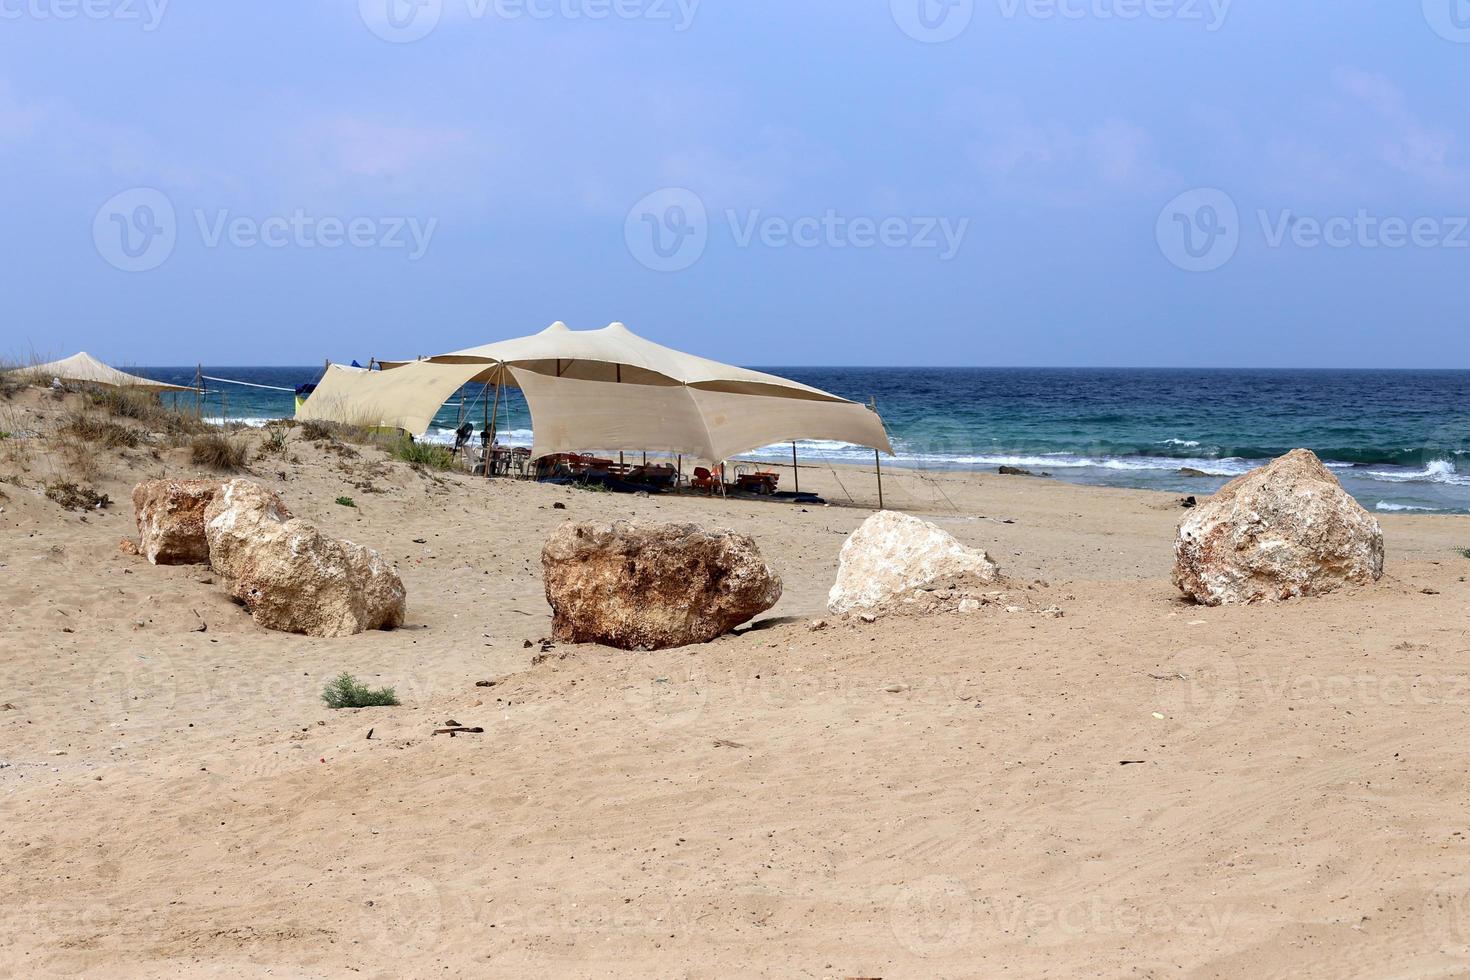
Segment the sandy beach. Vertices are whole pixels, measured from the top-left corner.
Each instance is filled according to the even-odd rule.
[[[1470,965],[1464,774],[1470,695],[1464,518],[1384,516],[1389,568],[1380,584],[1278,605],[1205,609],[1185,602],[1169,582],[1177,497],[982,473],[884,472],[885,501],[988,551],[1008,578],[1005,602],[962,615],[836,621],[824,610],[842,542],[876,507],[872,473],[813,466],[801,483],[828,496],[827,508],[685,496],[644,498],[416,471],[373,448],[325,450],[291,434],[288,457],[252,460],[251,474],[325,529],[381,549],[397,566],[410,593],[406,628],[326,641],[263,631],[198,567],[153,567],[118,547],[136,532],[127,495],[139,479],[193,474],[187,450],[146,447],[101,453],[95,483],[115,504],[89,513],[66,512],[38,491],[67,467],[39,438],[12,441],[1,469],[0,846],[8,884],[0,898],[0,976],[796,976],[807,977],[1463,975]],[[780,605],[747,629],[704,646],[646,654],[552,644],[539,564],[541,543],[561,522],[630,516],[728,527],[752,534],[787,586]],[[318,695],[342,671],[397,689],[401,707],[330,711]],[[30,391],[5,404],[8,430],[48,433],[69,406]],[[486,731],[452,738],[430,734],[449,719]]]

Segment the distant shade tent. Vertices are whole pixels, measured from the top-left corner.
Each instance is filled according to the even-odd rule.
[[[677,351],[640,337],[618,322],[600,330],[574,331],[558,321],[542,333],[415,361],[381,362],[383,371],[357,371],[332,364],[297,418],[396,427],[422,437],[442,405],[465,383],[520,388],[530,409],[534,435],[533,458],[583,450],[649,451],[683,455],[716,463],[761,447],[807,439],[836,440],[892,454],[891,445],[878,414],[868,407],[778,376],[736,367]]]
[[[167,392],[190,392],[196,389],[157,381],[129,374],[105,364],[84,351],[67,358],[43,364],[19,368],[18,372],[37,377],[60,380],[65,383],[114,388],[130,388],[154,393]]]

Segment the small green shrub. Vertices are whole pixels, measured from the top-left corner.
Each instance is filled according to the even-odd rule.
[[[265,437],[258,448],[257,455],[260,459],[272,456],[281,457],[285,455],[288,447],[287,438],[287,429],[279,426],[272,426],[266,430]]]
[[[190,443],[192,464],[222,471],[231,472],[243,469],[246,463],[247,449],[243,442],[237,441],[217,432],[211,432],[195,436]]]
[[[1466,548],[1464,549],[1460,549],[1459,554],[1463,557],[1470,559],[1470,548]]]
[[[400,704],[393,688],[372,689],[359,683],[351,674],[344,672],[323,689],[321,698],[330,709],[396,706]]]
[[[449,470],[455,466],[455,457],[452,451],[446,447],[405,438],[395,443],[390,452],[396,458],[412,465],[435,470]]]
[[[339,496],[335,502],[339,505],[346,507],[353,508],[357,506],[353,498],[346,496]]]

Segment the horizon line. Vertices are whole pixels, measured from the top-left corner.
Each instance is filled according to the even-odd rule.
[[[1470,372],[1470,367],[1420,367],[1268,366],[1132,365],[1043,365],[1013,364],[936,365],[916,364],[757,364],[731,365],[754,370],[793,369],[855,370],[921,370],[944,371],[983,370],[1086,370],[1111,371],[1326,371],[1378,373],[1409,372],[1426,372],[1443,373]],[[206,367],[222,368],[318,369],[315,365],[297,364],[233,364],[222,362],[200,362]],[[175,365],[120,361],[113,365],[137,368],[194,370],[198,365]]]

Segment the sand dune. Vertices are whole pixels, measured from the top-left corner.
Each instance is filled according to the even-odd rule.
[[[0,738],[1,974],[116,976],[789,976],[808,977],[1461,975],[1470,970],[1470,881],[1465,803],[1470,690],[1468,525],[1458,518],[1383,517],[1390,566],[1380,585],[1271,607],[1204,609],[1184,603],[1167,581],[1177,503],[1167,496],[982,474],[884,474],[888,504],[933,520],[1001,563],[1021,611],[807,627],[822,610],[843,537],[872,512],[873,477],[858,470],[803,469],[802,486],[826,493],[830,508],[687,497],[642,499],[512,482],[422,475],[370,448],[348,459],[292,438],[296,458],[250,464],[299,514],[392,556],[410,591],[407,629],[323,641],[259,631],[203,568],[154,568],[116,548],[133,531],[130,507],[70,514],[35,491],[66,465],[38,451],[0,464]],[[752,533],[787,585],[783,601],[753,628],[699,648],[643,654],[541,644],[550,627],[537,561],[542,540],[562,521],[629,515],[699,521]],[[138,478],[194,473],[185,450],[143,447],[105,455],[97,485],[119,502]],[[340,670],[398,689],[401,708],[328,711],[317,695]],[[66,405],[21,397],[4,428],[48,430]],[[431,736],[446,719],[486,728],[483,736]]]

